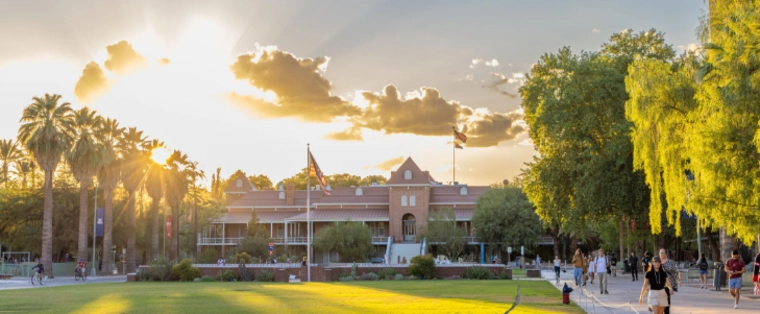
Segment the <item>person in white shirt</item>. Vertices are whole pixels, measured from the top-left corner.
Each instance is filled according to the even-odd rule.
[[[596,276],[599,282],[600,292],[602,294],[609,294],[607,290],[607,285],[608,277],[607,268],[610,264],[610,260],[605,255],[603,249],[599,249],[598,252],[599,256],[595,260],[594,262],[596,270]]]
[[[589,261],[588,272],[590,279],[591,284],[593,284],[593,280],[594,282],[596,268],[595,267],[595,259],[591,257],[589,257]]]
[[[561,261],[558,256],[555,256],[554,263],[554,270],[556,274],[556,275],[558,279],[560,275]]]
[[[540,269],[541,261],[541,260],[540,256],[537,255],[536,259],[536,263],[539,269]]]

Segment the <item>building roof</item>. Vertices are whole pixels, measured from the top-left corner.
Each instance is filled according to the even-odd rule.
[[[396,171],[392,171],[391,175],[389,179],[386,184],[389,185],[403,185],[410,184],[414,185],[425,184],[432,185],[437,183],[431,176],[428,171],[422,171],[412,159],[411,157],[408,157]],[[411,179],[405,179],[405,172],[410,170],[411,174]]]
[[[231,194],[241,194],[246,193],[250,191],[256,191],[255,187],[250,181],[244,172],[240,172],[237,176],[231,179],[228,187],[224,191],[224,193]],[[241,180],[241,185],[239,188],[237,185],[237,180]]]
[[[310,211],[311,217],[311,221],[340,221],[350,219],[354,221],[389,221],[389,213],[387,209],[316,209]],[[304,212],[296,216],[287,219],[290,221],[306,221],[308,215]]]
[[[305,213],[304,211],[292,211],[257,211],[256,213],[260,223],[282,223],[285,219]],[[234,211],[234,210],[226,213],[214,222],[219,223],[248,223],[252,217],[253,210],[240,210]]]
[[[458,204],[472,204],[476,203],[478,198],[486,191],[491,188],[487,186],[476,186],[456,185],[452,186],[447,185],[447,186],[434,186],[430,195],[430,204],[433,205]],[[466,194],[462,196],[463,188],[465,189]]]

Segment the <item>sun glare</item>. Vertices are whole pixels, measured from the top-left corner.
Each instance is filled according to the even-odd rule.
[[[171,151],[166,148],[162,147],[158,147],[160,148],[153,149],[151,152],[151,159],[155,162],[162,165],[166,163],[171,154]]]

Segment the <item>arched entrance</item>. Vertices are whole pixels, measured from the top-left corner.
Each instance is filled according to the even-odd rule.
[[[413,214],[407,214],[402,217],[403,227],[403,242],[416,242],[416,220]]]

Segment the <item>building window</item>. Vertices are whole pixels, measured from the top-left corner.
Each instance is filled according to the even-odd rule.
[[[357,188],[355,193],[357,197],[358,196],[362,196],[363,194],[363,192],[361,188]]]
[[[382,237],[386,235],[385,234],[384,223],[382,222],[379,223],[378,236]]]
[[[410,206],[416,206],[416,197],[415,195],[411,195],[409,199]]]
[[[284,236],[284,225],[279,225],[277,226],[276,227],[276,236],[279,238],[283,238]]]
[[[242,187],[242,180],[238,179],[236,182],[236,187]]]
[[[460,190],[460,195],[467,195],[468,192],[466,187],[462,187]]]
[[[406,195],[402,195],[401,198],[401,206],[405,206],[409,205],[407,203],[407,197]]]
[[[407,180],[411,180],[412,178],[412,174],[410,170],[406,170],[404,174],[404,179]]]

